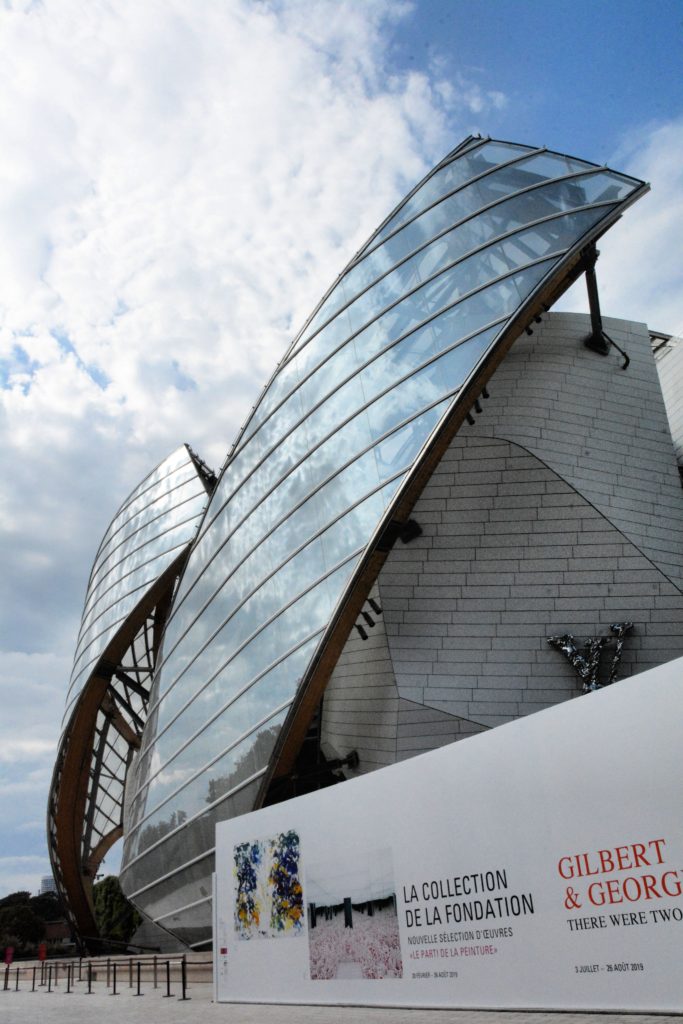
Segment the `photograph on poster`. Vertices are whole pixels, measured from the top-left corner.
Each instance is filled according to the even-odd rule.
[[[237,936],[241,939],[272,938],[302,934],[304,929],[303,892],[300,877],[300,843],[298,834],[293,829],[270,838],[254,840],[236,845],[233,852],[234,898],[234,919]]]
[[[310,974],[312,980],[402,978],[403,971],[391,849],[362,850],[354,845],[353,849],[338,849],[334,861],[311,865],[306,874],[308,901],[308,923]]]

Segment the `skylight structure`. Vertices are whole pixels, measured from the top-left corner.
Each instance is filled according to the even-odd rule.
[[[238,437],[215,488],[175,594],[155,669],[140,748],[127,780],[123,888],[149,917],[196,947],[209,940],[214,823],[274,800],[274,786],[292,769],[335,663],[387,556],[435,466],[513,342],[594,260],[594,242],[648,186],[623,174],[547,150],[470,137],[439,163],[394,211],[342,273],[287,352]],[[78,651],[77,666],[89,656]]]
[[[122,504],[107,530],[97,552],[89,580],[48,806],[48,839],[54,877],[75,930],[89,939],[98,936],[92,909],[92,883],[105,854],[122,834],[124,794],[128,771],[141,739],[159,642],[177,578],[184,563],[214,482],[203,463],[184,444],[152,471]]]

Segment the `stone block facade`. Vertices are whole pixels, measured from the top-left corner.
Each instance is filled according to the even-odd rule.
[[[324,697],[323,736],[339,754],[358,748],[362,772],[542,709],[581,693],[581,681],[567,660],[547,643],[548,636],[571,633],[578,639],[609,634],[611,623],[632,621],[618,671],[623,678],[683,655],[683,499],[667,416],[646,326],[606,320],[606,331],[630,356],[628,369],[616,348],[603,358],[582,345],[591,328],[587,317],[551,313],[530,337],[520,338],[492,378],[474,425],[462,425],[412,512],[424,533],[408,544],[396,543],[380,575],[375,593],[384,613],[365,642],[353,631]],[[603,656],[604,679],[612,656],[610,647]]]

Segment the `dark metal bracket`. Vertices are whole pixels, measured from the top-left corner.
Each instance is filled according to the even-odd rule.
[[[590,336],[584,340],[585,346],[594,352],[603,356],[607,356],[612,345],[625,358],[621,369],[626,370],[630,362],[630,358],[622,348],[605,332],[602,321],[595,267],[599,253],[594,243],[584,249],[584,270],[588,296],[592,330]]]

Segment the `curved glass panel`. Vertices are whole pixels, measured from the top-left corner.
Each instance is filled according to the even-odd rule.
[[[66,717],[88,676],[86,671],[101,655],[121,624],[139,602],[149,588],[193,538],[208,500],[206,490],[184,444],[163,462],[134,490],[113,519],[99,548],[90,578],[67,698]],[[142,547],[135,538],[144,540]]]
[[[613,220],[642,183],[563,155],[485,140],[458,149],[413,191],[347,268],[292,347],[258,403],[222,473],[178,589],[157,668],[148,721],[130,792],[123,879],[146,913],[167,915],[207,896],[215,820],[251,809],[290,706],[311,670],[321,638],[331,629],[362,555],[388,519],[397,489],[414,474],[425,446],[454,411],[460,393],[502,339],[509,341],[509,324],[548,282],[558,283],[568,258]]]
[[[169,729],[169,742],[177,745],[173,754],[167,759],[163,768],[158,767],[160,759],[155,752],[148,783],[136,797],[130,809],[126,843],[131,841],[139,824],[146,819],[147,798],[158,809],[184,784],[182,780],[191,778],[205,763],[205,746],[226,751],[253,723],[266,719],[275,710],[292,701],[297,686],[292,680],[299,681],[319,639],[317,634],[264,672],[242,690],[229,697],[228,701],[211,709],[209,720],[205,720],[206,712],[196,711],[196,729],[187,737],[185,729],[180,736]],[[214,733],[210,739],[207,735],[209,728]]]
[[[194,480],[177,489],[176,502],[170,509],[158,509],[153,519],[143,523],[117,543],[97,566],[91,577],[87,601],[89,608],[95,594],[108,585],[108,579],[123,561],[127,561],[139,552],[143,553],[137,557],[137,563],[141,565],[147,556],[146,548],[153,541],[178,525],[184,525],[191,520],[196,520],[196,511],[193,500],[201,493]]]
[[[116,542],[115,538],[141,511],[154,506],[155,502],[172,492],[175,488],[189,479],[196,478],[197,472],[185,446],[182,446],[136,488],[119,510],[106,531],[95,558],[94,566],[98,565],[105,549]]]
[[[517,189],[520,171],[517,165],[514,181],[510,167],[491,177],[488,187],[498,194],[485,217],[476,215],[481,199],[481,188],[469,195],[474,186],[469,186],[455,198],[439,203],[401,231],[391,242],[393,251],[389,254],[383,245],[350,270],[333,294],[337,293],[350,276],[367,273],[362,302],[372,301],[378,287],[384,290],[408,275],[418,273],[421,266],[434,272],[439,252],[451,262],[532,221],[597,202],[614,202],[624,197],[631,187],[626,180],[596,172],[558,181],[554,178],[553,171],[564,174],[566,160],[543,154],[523,163],[526,170],[522,190]],[[278,419],[286,423],[297,410],[300,399],[298,392],[291,393],[311,371],[312,360],[321,365],[319,347],[322,341],[326,351],[338,328],[331,324],[323,330],[321,339],[314,338],[313,351],[295,355],[279,372],[251,419],[238,446],[238,451],[266,419],[277,411]],[[338,381],[339,377],[334,367],[322,371]],[[546,181],[538,172],[544,168],[550,180]],[[513,196],[506,197],[510,188]]]

